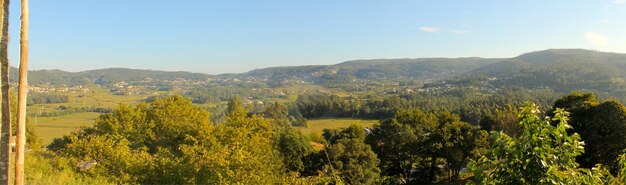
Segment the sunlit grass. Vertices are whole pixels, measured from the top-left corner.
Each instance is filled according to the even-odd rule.
[[[49,117],[45,117],[29,118],[32,119],[31,123],[35,125],[38,130],[38,134],[42,140],[42,144],[45,145],[49,144],[53,139],[68,134],[73,131],[78,130],[82,126],[92,126],[94,119],[98,117],[99,113],[87,112],[82,113],[77,113],[59,116]]]
[[[308,120],[308,128],[299,127],[295,127],[305,134],[316,133],[321,133],[325,129],[329,129],[344,128],[348,127],[353,124],[363,127],[370,127],[374,124],[378,122],[378,120],[368,120],[356,119],[330,118],[328,119],[318,119]]]

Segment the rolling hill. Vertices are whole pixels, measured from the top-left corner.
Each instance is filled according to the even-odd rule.
[[[239,75],[247,77],[266,79],[271,83],[279,83],[291,81],[300,81],[323,84],[334,83],[348,83],[356,79],[362,80],[392,81],[409,79],[418,80],[423,80],[442,79],[462,74],[492,63],[499,61],[501,59],[469,58],[420,58],[418,59],[387,59],[359,60],[349,61],[333,65],[302,66],[288,67],[274,67],[254,70]]]
[[[106,69],[100,69],[77,72],[69,72],[55,69],[51,70],[37,70],[29,71],[28,78],[30,84],[39,85],[45,84],[56,85],[81,85],[97,83],[98,84],[105,84],[119,82],[123,81],[128,82],[146,80],[144,79],[173,80],[181,79],[190,80],[204,80],[213,76],[212,75],[179,71],[175,72],[166,71],[146,70],[122,68],[108,68]],[[11,80],[16,82],[18,69],[13,67],[10,72],[11,74]]]
[[[373,80],[385,80],[414,79],[440,79],[461,74],[498,61],[498,59],[470,58],[424,58],[420,59],[392,59],[358,60],[331,65],[281,67],[273,67],[253,70],[245,73],[213,75],[185,72],[175,72],[119,68],[100,69],[77,72],[70,72],[59,70],[35,70],[29,72],[29,83],[33,84],[70,85],[80,85],[92,83],[104,84],[123,81],[127,82],[138,81],[148,78],[160,80],[173,80],[177,79],[196,80],[204,80],[208,78],[226,79],[231,78],[254,78],[258,81],[266,81],[270,83],[279,83],[289,81],[303,81],[309,83],[348,83],[354,79]],[[11,72],[12,79],[17,79],[17,69],[13,68]]]
[[[228,79],[247,79],[272,85],[295,81],[299,82],[319,84],[331,84],[352,83],[356,80],[366,80],[390,82],[397,82],[405,80],[417,80],[440,81],[448,79],[456,79],[456,81],[468,81],[479,79],[492,86],[501,87],[549,88],[566,93],[573,90],[588,90],[615,95],[619,97],[626,97],[626,54],[600,52],[580,49],[551,49],[523,54],[512,58],[438,58],[353,60],[333,65],[322,65],[279,67],[273,67],[253,70],[245,73],[213,75],[199,73],[146,70],[119,68],[113,68],[93,70],[78,72],[69,72],[58,70],[38,70],[29,72],[29,83],[33,84],[70,85],[78,85],[94,83],[103,84],[124,81],[128,82],[144,80],[148,78],[158,80],[205,80],[209,78],[221,80],[228,84]],[[12,69],[12,79],[16,79],[17,69]]]
[[[552,88],[558,91],[567,92],[574,90],[590,90],[603,93],[616,94],[623,94],[626,87],[625,78],[626,80],[626,54],[599,52],[587,50],[575,49],[551,49],[523,54],[519,56],[481,67],[466,74],[484,75],[492,79],[491,84],[500,87]]]

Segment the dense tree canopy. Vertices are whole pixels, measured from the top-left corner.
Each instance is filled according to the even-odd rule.
[[[400,183],[405,182],[410,178],[414,164],[419,159],[415,154],[416,142],[418,137],[415,134],[414,129],[408,125],[399,123],[394,119],[384,121],[372,128],[371,132],[368,136],[366,142],[372,146],[372,150],[377,154],[380,161],[380,166],[382,174],[386,176],[394,176],[399,179]]]
[[[244,109],[234,102],[225,123],[216,126],[210,123],[208,112],[191,104],[191,101],[178,96],[154,100],[151,104],[143,103],[133,106],[122,105],[111,113],[100,116],[93,127],[70,135],[52,145],[51,149],[59,152],[77,162],[94,161],[99,165],[85,172],[97,176],[102,175],[110,178],[112,182],[150,184],[156,182],[167,184],[229,184],[240,183],[265,184],[277,182],[303,180],[286,174],[284,168],[296,171],[302,168],[300,164],[291,162],[284,167],[282,157],[297,160],[309,150],[304,139],[296,133],[285,133],[276,138],[275,131],[276,127],[268,120],[256,115],[248,116]],[[281,147],[287,145],[293,148]]]
[[[342,181],[351,184],[373,184],[379,181],[380,171],[378,165],[380,161],[375,153],[372,151],[370,146],[364,143],[365,135],[364,128],[352,124],[350,127],[339,130],[324,130],[324,136],[329,143],[326,150],[322,151],[318,154],[322,159],[326,165],[322,167],[324,171],[330,172],[330,175],[340,177]]]
[[[69,101],[69,97],[66,95],[55,94],[43,93],[30,93],[28,97],[27,102],[28,105],[37,104],[41,104],[60,103],[64,103]]]
[[[311,141],[301,133],[301,132],[289,127],[287,127],[277,132],[279,135],[276,142],[277,148],[280,153],[284,163],[285,167],[288,171],[297,172],[303,172],[305,169],[305,161],[307,156],[311,155],[314,151],[311,145]]]
[[[572,131],[578,133],[586,144],[584,153],[577,158],[582,167],[590,168],[599,163],[606,165],[610,168],[613,173],[617,172],[618,167],[618,156],[626,152],[626,108],[620,103],[613,101],[606,101],[601,103],[590,93],[573,93],[558,100],[554,104],[554,109],[562,108],[572,113],[571,119],[571,123],[573,127]]]
[[[626,173],[626,154],[619,148],[623,142],[611,142],[621,140],[625,115],[623,105],[613,101],[598,103],[592,95],[572,94],[556,101],[551,118],[540,119],[538,106],[529,104],[520,111],[509,104],[491,111],[477,123],[468,123],[458,114],[443,110],[426,110],[403,107],[411,104],[409,100],[397,97],[382,101],[384,106],[393,107],[392,115],[369,128],[354,125],[340,129],[326,129],[319,135],[305,135],[293,128],[292,109],[304,104],[291,104],[271,103],[261,108],[246,107],[239,97],[232,98],[224,109],[224,116],[219,123],[212,123],[208,112],[182,96],[156,97],[151,102],[134,105],[121,105],[116,109],[99,117],[94,125],[57,140],[49,148],[53,153],[64,160],[66,164],[95,164],[90,168],[74,169],[76,173],[113,183],[150,184],[156,182],[168,184],[300,184],[322,183],[339,184],[418,184],[440,182],[468,181],[462,173],[463,168],[472,168],[476,182],[490,184],[552,184],[556,183],[577,184],[622,182]],[[348,112],[358,105],[352,99],[330,98],[335,103],[325,104],[324,96],[315,96],[315,102],[337,107],[338,112]],[[357,116],[369,105],[359,105]],[[574,129],[570,129],[568,113],[563,110],[571,111],[571,122]],[[299,101],[311,98],[302,96]]]
[[[363,143],[363,141],[357,138],[342,138],[328,148],[328,158],[329,156],[331,170],[337,170],[339,175],[342,177],[343,181],[352,184],[373,184],[379,180],[380,169],[378,168],[379,160],[374,152],[371,151],[370,146]]]
[[[485,156],[469,166],[473,169],[476,178],[480,184],[598,184],[623,183],[623,171],[618,178],[614,178],[601,166],[591,169],[580,168],[575,158],[584,152],[584,144],[577,133],[568,134],[567,130],[571,129],[567,112],[562,109],[555,110],[552,118],[548,117],[543,119],[538,116],[540,112],[535,104],[528,103],[521,111],[520,117],[523,130],[518,139],[499,132],[492,132],[492,145]],[[550,122],[555,122],[554,126]]]
[[[470,160],[479,156],[486,145],[486,132],[482,131],[477,127],[467,123],[461,122],[459,116],[448,112],[428,113],[415,109],[410,110],[401,110],[391,119],[385,120],[373,127],[366,141],[370,144],[381,160],[380,167],[385,175],[392,177],[393,183],[407,183],[411,181],[435,181],[436,176],[440,169],[436,168],[442,160],[454,177],[458,177],[460,171]]]

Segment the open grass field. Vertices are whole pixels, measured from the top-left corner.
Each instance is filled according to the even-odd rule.
[[[48,117],[28,118],[32,120],[31,123],[35,125],[37,129],[43,145],[49,145],[54,138],[60,137],[78,129],[83,126],[91,126],[94,120],[98,117],[99,113],[87,112],[82,113],[77,113],[60,116]]]
[[[52,140],[75,131],[84,126],[90,126],[99,113],[89,112],[83,112],[71,113],[64,115],[63,110],[58,107],[62,106],[76,108],[97,108],[114,109],[120,104],[136,104],[150,96],[155,95],[166,95],[178,94],[181,92],[161,91],[153,91],[145,89],[142,87],[135,87],[134,89],[145,93],[139,94],[115,95],[107,89],[96,85],[87,86],[88,91],[78,91],[54,92],[54,93],[68,95],[68,102],[47,104],[40,104],[28,105],[27,110],[31,123],[35,125],[42,140],[43,145],[50,144]],[[303,131],[306,133],[320,132],[325,128],[337,128],[346,127],[353,123],[363,126],[369,126],[375,121],[368,121],[344,119],[322,119],[318,120],[310,120],[311,127]],[[284,90],[298,93],[312,92],[321,90],[330,92],[330,90],[320,86],[314,85],[299,85],[286,88]],[[284,103],[295,101],[297,97],[296,93],[291,95],[285,99],[278,98],[266,100],[272,102],[276,101]],[[196,105],[207,109],[226,103],[225,101],[220,103],[209,103]],[[50,116],[48,117],[40,116],[46,113],[63,113],[56,116]]]
[[[86,107],[109,108],[115,108],[119,103],[128,104],[134,104],[139,102],[152,95],[150,94],[143,94],[121,95],[115,95],[111,93],[107,90],[96,86],[91,86],[89,92],[61,92],[56,94],[63,94],[68,96],[69,102],[64,103],[44,104],[38,104],[29,106],[27,111],[35,113],[42,112],[53,112],[58,111],[58,107],[62,105],[72,107]]]
[[[345,128],[350,126],[350,125],[354,124],[358,125],[362,127],[370,127],[374,124],[378,122],[378,120],[367,120],[357,119],[335,118],[328,118],[326,119],[318,119],[308,120],[308,127],[306,128],[296,127],[304,134],[317,133],[321,133],[325,129]]]
[[[59,106],[80,107],[116,108],[119,103],[130,104],[135,104],[151,95],[146,94],[120,95],[114,95],[107,90],[96,86],[90,86],[88,92],[63,92],[57,94],[64,94],[68,96],[69,101],[65,103],[45,104],[37,104],[29,106],[27,112],[29,112],[31,123],[35,125],[37,129],[43,145],[50,144],[53,139],[60,137],[78,129],[83,126],[90,126],[100,113],[88,112],[81,112],[64,115],[48,117],[33,116],[41,113],[62,111],[58,109]]]

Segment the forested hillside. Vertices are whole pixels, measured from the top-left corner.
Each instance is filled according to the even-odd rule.
[[[29,83],[36,85],[43,85],[47,84],[52,85],[71,85],[106,84],[120,82],[127,82],[142,81],[151,79],[158,80],[193,80],[197,81],[204,80],[211,77],[211,75],[178,71],[178,72],[163,71],[120,68],[110,68],[106,69],[100,69],[77,72],[69,72],[55,69],[53,70],[34,70],[29,72],[28,77]],[[12,67],[11,72],[11,80],[15,81],[18,69]]]
[[[333,65],[306,66],[284,67],[275,67],[255,70],[242,74],[244,76],[265,79],[275,83],[294,81],[301,81],[317,83],[348,83],[355,79],[364,80],[371,80],[392,81],[412,79],[415,80],[425,80],[440,79],[461,74],[498,61],[498,59],[470,58],[421,58],[419,59],[389,59],[359,60],[349,61]]]
[[[624,97],[626,90],[626,72],[626,54],[597,52],[593,51],[576,49],[563,49],[561,50],[549,50],[527,53],[511,59],[506,59],[496,63],[482,67],[470,73],[474,75],[484,75],[487,82],[497,87],[550,88],[562,92],[568,92],[574,90],[590,90],[602,93],[608,93],[615,96]]]
[[[472,70],[488,64],[494,63],[498,59],[468,58],[436,58],[428,59],[392,59],[360,60],[350,61],[334,65],[303,66],[285,67],[273,67],[253,70],[247,73],[233,74],[211,75],[198,73],[132,69],[122,68],[115,68],[101,69],[77,72],[68,72],[60,70],[34,70],[29,73],[30,84],[77,85],[85,85],[94,83],[101,84],[120,82],[142,81],[148,78],[156,80],[189,80],[202,81],[211,78],[221,80],[227,80],[232,79],[258,81],[271,84],[278,84],[291,82],[318,83],[322,84],[329,83],[348,83],[355,79],[388,81],[389,80],[418,79],[416,80],[438,79],[455,76]],[[17,75],[15,67],[11,73],[13,77]]]
[[[523,54],[513,58],[492,59],[486,58],[437,58],[355,60],[332,65],[301,66],[285,67],[274,67],[253,70],[248,73],[212,75],[184,72],[173,72],[116,68],[102,69],[78,72],[69,72],[58,70],[37,70],[29,72],[29,80],[32,85],[73,85],[106,84],[121,82],[171,81],[182,80],[224,85],[243,84],[243,86],[256,87],[266,86],[274,87],[297,84],[317,84],[331,86],[342,84],[377,83],[408,83],[419,84],[426,83],[431,86],[444,85],[454,85],[461,86],[470,84],[476,87],[493,88],[519,87],[530,88],[548,88],[564,93],[574,90],[587,90],[622,98],[626,97],[626,58],[626,54],[608,53],[577,49],[553,49]],[[12,75],[15,79],[17,69],[12,69]]]

